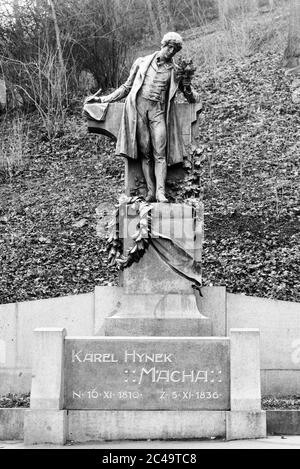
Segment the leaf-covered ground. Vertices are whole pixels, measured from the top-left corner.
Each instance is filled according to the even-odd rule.
[[[199,141],[191,163],[193,169],[187,179],[193,192],[203,197],[206,215],[206,237],[203,260],[204,280],[206,284],[225,284],[229,291],[293,301],[300,301],[300,143],[300,106],[291,102],[290,80],[280,68],[280,54],[270,52],[266,54],[257,54],[238,65],[225,66],[213,80],[206,75],[202,79],[200,87],[204,97],[204,110],[201,116]]]
[[[17,407],[28,408],[30,407],[30,395],[29,393],[23,394],[13,394],[11,393],[6,395],[0,396],[0,408],[13,408]]]
[[[96,235],[97,219],[96,208],[100,205],[112,207],[122,190],[124,178],[124,161],[115,159],[113,146],[109,140],[88,135],[84,124],[80,117],[70,120],[69,127],[64,136],[54,140],[52,147],[49,142],[41,141],[38,127],[32,138],[32,145],[26,169],[9,182],[2,183],[0,187],[0,262],[1,266],[0,285],[0,303],[53,297],[92,291],[95,285],[108,285],[116,280],[116,271],[106,268],[107,260],[104,255],[105,247],[104,238]]]
[[[300,410],[300,396],[294,395],[284,396],[277,398],[271,396],[264,396],[262,399],[262,408],[265,410],[276,410],[280,409],[285,410]],[[30,393],[22,394],[9,394],[0,396],[0,408],[7,408],[22,407],[26,408],[30,407]]]
[[[262,400],[262,408],[265,410],[279,410],[277,409],[286,410],[300,410],[300,396],[298,395],[291,395],[287,396],[284,396],[276,398],[272,396],[265,396]]]
[[[204,283],[208,285],[227,285],[227,291],[300,302],[300,105],[292,102],[292,76],[288,75],[282,67],[282,60],[287,39],[288,21],[287,10],[283,5],[271,14],[247,17],[229,34],[238,36],[236,41],[231,35],[231,47],[229,51],[222,44],[228,36],[218,30],[212,35],[200,40],[192,40],[189,45],[194,60],[198,67],[197,87],[202,96],[204,108],[200,120],[200,136],[187,170],[188,174],[184,187],[183,195],[200,196],[205,204],[205,239],[203,262]],[[218,62],[215,68],[205,66],[205,50],[213,50],[217,43]],[[239,57],[242,49],[244,55]]]
[[[299,202],[300,182],[300,106],[291,101],[291,80],[281,68],[282,47],[270,47],[254,51],[242,60],[224,60],[213,73],[200,66],[195,84],[202,97],[204,107],[200,120],[200,136],[186,165],[186,179],[179,187],[176,199],[180,203],[188,197],[204,200],[205,208],[205,239],[203,257],[203,284],[208,285],[226,285],[229,292],[300,302],[300,206]],[[117,271],[108,268],[103,235],[96,237],[99,218],[110,212],[124,188],[124,160],[114,157],[114,145],[107,138],[88,135],[79,107],[68,119],[66,132],[50,144],[44,138],[37,121],[31,125],[28,154],[23,169],[9,180],[3,178],[0,185],[0,303],[46,298],[92,291],[95,285],[112,285],[117,283]]]

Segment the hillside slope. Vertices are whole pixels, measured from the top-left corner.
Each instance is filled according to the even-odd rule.
[[[240,35],[244,34],[246,25],[250,32],[243,58],[235,50],[228,60],[219,61],[212,74],[211,64],[205,64],[198,72],[198,87],[203,97],[204,110],[201,116],[199,142],[189,178],[191,196],[199,193],[205,202],[206,220],[206,238],[203,261],[205,284],[225,284],[229,291],[296,301],[300,301],[300,176],[299,170],[300,142],[300,106],[291,101],[291,78],[281,69],[281,64],[287,31],[287,15],[280,9],[272,14],[259,18],[247,18],[247,24],[241,24]],[[202,50],[194,39],[190,44],[196,62],[195,47]],[[209,44],[218,39],[209,35]],[[200,191],[193,184],[200,182]]]
[[[281,68],[287,17],[279,10],[259,19],[250,17],[226,35],[228,42],[224,41],[224,33],[217,30],[202,37],[202,31],[192,31],[185,45],[199,67],[194,84],[202,96],[204,108],[200,120],[200,137],[186,165],[186,177],[174,201],[180,202],[188,198],[200,198],[205,203],[205,240],[203,258],[203,276],[205,285],[226,285],[227,291],[300,302],[300,210],[299,205],[300,177],[299,173],[300,123],[299,106],[291,102],[290,79]],[[45,141],[35,115],[32,120],[28,152],[24,167],[10,179],[3,179],[0,188],[0,303],[38,299],[92,291],[95,285],[112,285],[117,283],[117,272],[107,268],[104,237],[96,236],[99,213],[106,217],[122,192],[124,183],[124,162],[114,156],[114,146],[107,138],[88,135],[81,117],[79,103],[76,113],[70,116],[65,133],[51,143]],[[212,44],[228,44],[213,54]],[[234,43],[239,45],[239,50],[228,47]],[[238,42],[238,37],[246,39],[244,43]]]

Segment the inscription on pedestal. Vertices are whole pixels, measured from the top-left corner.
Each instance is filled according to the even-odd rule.
[[[197,410],[229,410],[229,340],[210,338],[129,338],[96,338],[67,338],[65,342],[65,408],[69,409],[154,410]]]
[[[230,405],[229,385],[230,381],[229,348],[229,339],[207,338],[116,338],[65,338],[65,409],[156,410],[228,410]]]

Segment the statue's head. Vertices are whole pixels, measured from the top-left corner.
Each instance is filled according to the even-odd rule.
[[[169,32],[164,35],[164,36],[161,42],[161,45],[162,53],[167,60],[169,60],[178,52],[182,49],[183,44],[183,40],[181,36],[178,33],[174,32]]]

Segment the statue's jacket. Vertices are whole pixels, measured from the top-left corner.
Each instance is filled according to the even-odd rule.
[[[119,100],[127,96],[125,103],[118,135],[116,150],[116,154],[134,159],[139,159],[136,134],[137,130],[137,95],[144,81],[146,72],[152,61],[158,52],[144,57],[138,58],[132,66],[129,77],[123,85],[111,94],[103,98],[101,102],[111,102]],[[169,89],[167,96],[166,116],[167,132],[167,159],[168,165],[173,165],[183,161],[184,146],[182,139],[182,133],[179,127],[174,100],[180,84],[176,78],[174,66],[171,71],[171,77]]]

